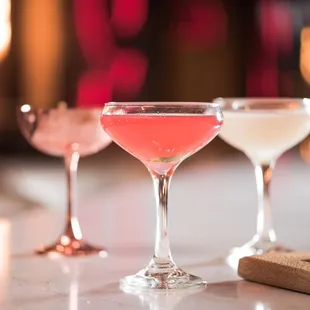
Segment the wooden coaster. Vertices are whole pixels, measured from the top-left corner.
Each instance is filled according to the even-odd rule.
[[[289,252],[285,253],[277,252],[272,252],[262,255],[256,255],[240,259],[238,269],[238,275],[246,280],[262,284],[278,287],[303,293],[310,294],[310,252]]]

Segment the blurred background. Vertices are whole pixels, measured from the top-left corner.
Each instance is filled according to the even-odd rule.
[[[209,101],[218,96],[241,96],[272,97],[281,96],[310,97],[310,2],[306,0],[238,0],[0,0],[0,216],[14,216],[14,243],[20,252],[47,243],[48,237],[52,242],[62,229],[66,199],[66,184],[62,159],[43,154],[27,143],[20,133],[16,120],[16,106],[21,103],[44,108],[63,100],[71,106],[103,106],[104,102],[114,100],[147,101]],[[211,144],[187,160],[178,168],[172,187],[171,204],[191,205],[198,198],[195,222],[198,230],[188,237],[186,208],[172,208],[173,225],[179,225],[179,229],[172,228],[172,239],[183,241],[193,235],[202,244],[216,236],[228,247],[245,242],[254,231],[256,214],[256,193],[254,173],[250,160],[217,137]],[[107,245],[139,242],[153,233],[153,225],[148,221],[137,221],[141,218],[154,220],[152,186],[147,169],[139,162],[113,143],[99,154],[82,159],[79,171],[79,202],[79,214],[84,232],[94,243]],[[279,236],[293,245],[297,239],[307,243],[304,227],[308,227],[308,183],[310,171],[301,158],[310,162],[310,138],[283,156],[277,164],[273,193],[275,219],[280,223]],[[45,209],[62,211],[52,222],[52,216],[35,212]],[[227,231],[233,231],[236,237],[233,244],[228,244]],[[33,210],[24,222],[18,220],[20,213]],[[295,212],[296,196],[299,203],[304,202],[303,211]],[[216,226],[223,221],[223,214],[226,214],[225,230]],[[135,234],[135,238],[121,231],[127,230]],[[39,234],[32,234],[33,227],[38,227]],[[239,157],[233,165],[224,159],[234,160]],[[187,170],[195,179],[189,181]],[[204,209],[211,214],[202,217]],[[115,189],[122,194],[115,196]],[[224,188],[225,194],[217,194]],[[23,242],[28,238],[31,244]],[[288,186],[290,191],[282,190]],[[232,202],[234,207],[227,208]],[[208,233],[203,232],[208,226]]]
[[[112,100],[130,100],[207,101],[219,96],[310,96],[310,88],[306,81],[310,81],[310,70],[307,65],[310,54],[304,53],[301,61],[301,46],[307,43],[307,26],[310,22],[310,4],[305,0],[284,1],[268,0],[239,1],[223,0],[29,0],[25,1],[11,0],[0,0],[0,155],[7,156],[22,153],[34,156],[44,156],[28,145],[20,134],[16,124],[15,108],[20,102],[47,108],[51,103],[64,100],[73,106],[94,105],[102,106],[104,102]],[[218,139],[205,151],[228,152],[233,150]],[[121,151],[113,145],[109,153]],[[302,44],[301,37],[302,29],[305,35]]]

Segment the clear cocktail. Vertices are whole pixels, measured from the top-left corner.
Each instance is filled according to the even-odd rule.
[[[269,186],[276,161],[282,154],[300,142],[309,134],[310,128],[310,99],[282,98],[219,98],[214,101],[221,105],[225,119],[225,123],[222,128],[219,136],[230,145],[244,152],[252,162],[255,168],[256,179],[258,195],[258,204],[257,231],[253,239],[240,248],[235,248],[232,252],[232,256],[241,257],[254,254],[260,254],[274,250],[280,250],[285,251],[287,249],[278,245],[275,233],[272,224],[269,197]]]

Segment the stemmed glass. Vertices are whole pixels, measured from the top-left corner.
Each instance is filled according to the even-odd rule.
[[[150,173],[153,180],[157,207],[157,218],[155,248],[155,252],[149,264],[135,275],[127,276],[121,280],[121,286],[124,290],[139,289],[175,289],[205,286],[205,283],[201,278],[191,275],[176,266],[172,258],[169,245],[167,212],[168,192],[172,175],[180,163],[206,145],[218,134],[223,121],[223,117],[219,105],[214,103],[174,102],[112,102],[105,105],[101,117],[101,124],[106,133],[120,146],[143,163]]]
[[[18,107],[17,113],[19,126],[22,133],[29,143],[37,149],[49,155],[63,157],[64,161],[67,180],[68,194],[66,222],[65,230],[54,244],[37,249],[35,253],[42,254],[62,254],[68,256],[74,256],[92,254],[97,253],[105,257],[107,253],[105,249],[94,246],[86,242],[82,238],[82,234],[77,215],[77,173],[79,158],[94,154],[103,149],[111,143],[111,139],[104,133],[100,127],[100,115],[101,109],[95,108],[67,108],[65,104],[61,102],[57,107],[46,109],[34,108],[27,104]]]
[[[277,159],[285,152],[303,140],[308,134],[310,130],[310,100],[297,98],[218,98],[213,101],[221,105],[225,119],[225,123],[219,135],[223,140],[232,146],[244,152],[254,165],[258,197],[257,231],[253,238],[243,246],[236,248],[232,250],[229,258],[239,258],[256,254],[260,254],[272,251],[289,251],[289,249],[279,245],[277,239],[272,222],[269,189],[273,171]]]

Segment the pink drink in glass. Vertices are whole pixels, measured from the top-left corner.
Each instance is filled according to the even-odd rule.
[[[113,141],[142,162],[147,168],[152,178],[156,200],[156,233],[154,254],[148,265],[136,274],[127,276],[121,279],[121,287],[125,292],[146,289],[173,289],[200,288],[205,286],[206,282],[199,277],[189,274],[177,266],[172,258],[168,234],[168,195],[171,178],[174,172],[182,161],[196,152],[210,142],[218,133],[223,122],[223,116],[219,104],[188,102],[110,102],[105,105],[101,115],[101,124],[105,132],[110,136]]]
[[[168,163],[171,168],[171,163],[180,161],[198,150],[205,145],[216,136],[222,124],[222,120],[212,115],[181,115],[171,116],[149,114],[145,115],[101,115],[101,123],[104,129],[112,139],[131,154],[150,166],[157,169],[161,166],[164,170]]]

